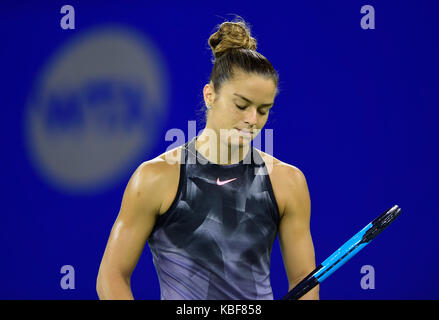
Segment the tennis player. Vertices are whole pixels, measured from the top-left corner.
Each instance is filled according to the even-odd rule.
[[[202,133],[183,144],[139,165],[126,186],[120,210],[111,232],[101,263],[97,279],[97,292],[100,299],[133,299],[130,282],[132,273],[147,242],[149,244],[160,285],[161,299],[242,300],[274,299],[270,281],[270,260],[273,243],[278,235],[290,290],[315,268],[315,255],[310,229],[310,198],[305,176],[299,169],[253,147],[251,142],[264,127],[278,91],[278,75],[269,61],[256,50],[256,39],[251,36],[249,25],[242,18],[220,24],[208,41],[214,56],[214,64],[209,83],[203,89],[206,111],[206,124]],[[318,286],[306,294],[301,299],[319,299]]]

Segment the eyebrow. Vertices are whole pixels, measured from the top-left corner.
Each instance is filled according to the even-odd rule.
[[[252,101],[245,97],[239,94],[235,93],[233,94],[235,95],[250,103],[252,103]],[[263,107],[267,107],[272,105],[275,103],[268,103],[266,104],[262,104],[259,106]]]

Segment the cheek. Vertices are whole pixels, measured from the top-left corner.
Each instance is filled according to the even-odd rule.
[[[261,128],[265,125],[268,119],[268,117],[262,117],[258,122],[258,127]]]
[[[237,108],[229,108],[231,109],[224,110],[224,111],[222,114],[222,122],[225,123],[234,123],[232,124],[239,122],[240,119],[242,115],[241,114]]]
[[[222,106],[222,107],[217,109],[215,115],[215,122],[217,127],[220,128],[227,128],[232,127],[237,123],[239,122],[240,117],[239,110],[236,110],[232,108],[227,108],[226,106]]]

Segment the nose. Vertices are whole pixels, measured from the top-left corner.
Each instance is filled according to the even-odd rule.
[[[245,114],[245,120],[244,118],[245,123],[249,125],[249,126],[253,126],[257,124],[257,112],[256,108],[248,108],[247,112]]]

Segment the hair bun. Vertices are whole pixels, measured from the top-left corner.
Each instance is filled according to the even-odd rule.
[[[252,50],[256,50],[257,46],[257,40],[251,36],[250,27],[241,19],[230,22],[228,21],[222,23],[218,26],[218,30],[210,36],[208,42],[212,50],[214,57],[217,58],[223,54],[226,50],[233,49],[238,49],[242,48]]]

